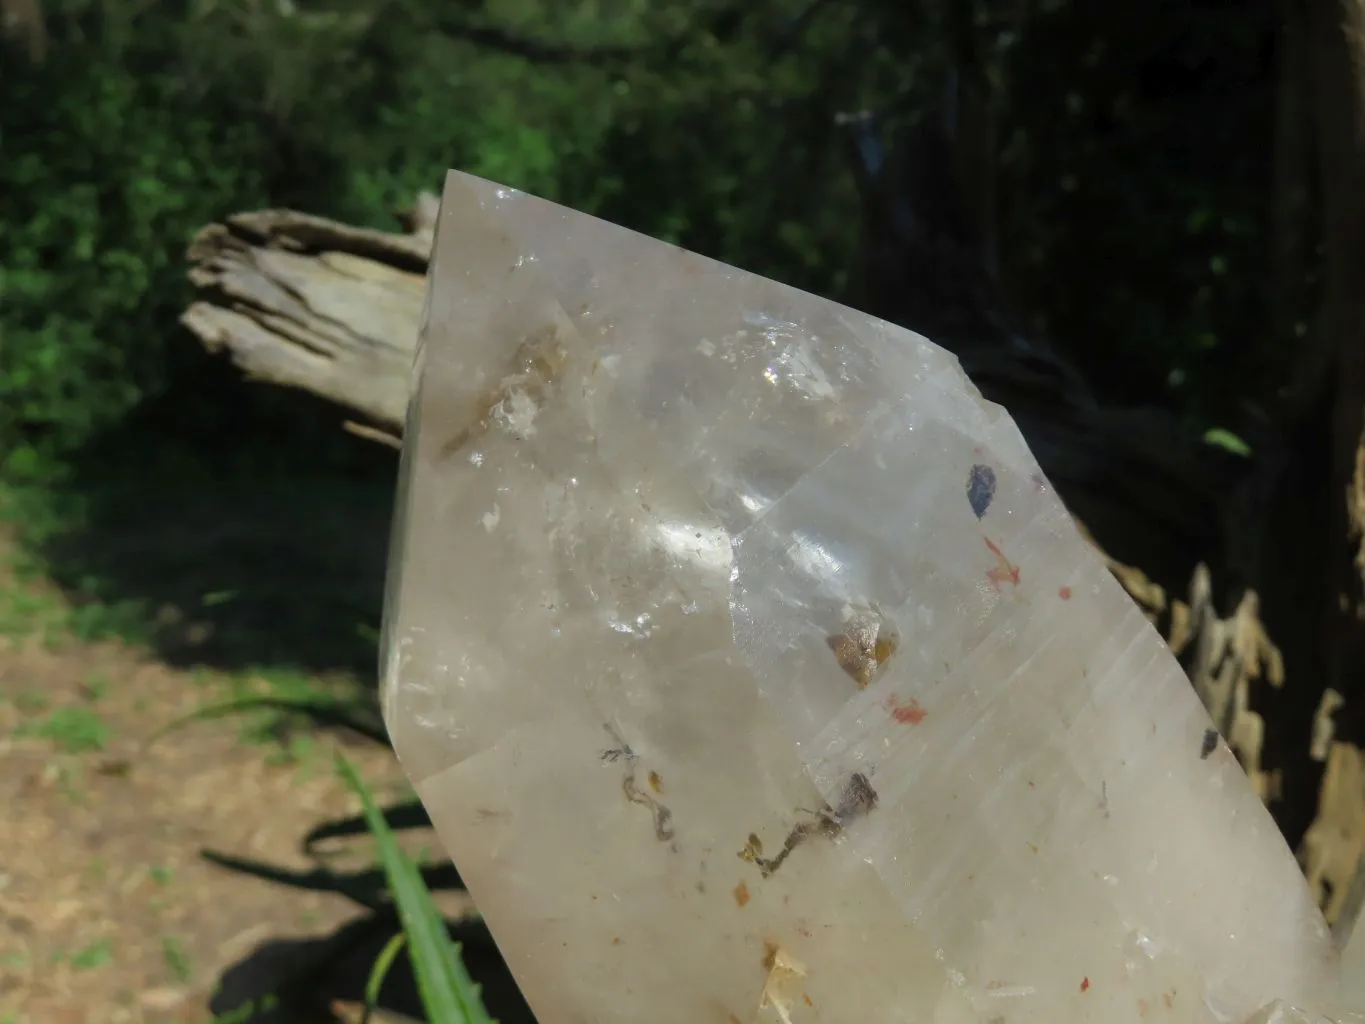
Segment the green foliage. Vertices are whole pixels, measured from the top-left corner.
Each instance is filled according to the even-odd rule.
[[[20,735],[31,735],[50,740],[69,753],[77,753],[103,750],[108,742],[109,734],[107,725],[94,711],[83,707],[67,707],[53,712],[44,719],[26,724],[18,730]]]
[[[85,971],[104,966],[111,962],[113,958],[113,950],[109,939],[102,939],[87,946],[73,954],[70,961],[73,968],[78,971]]]
[[[371,1011],[378,1006],[383,985],[394,962],[407,943],[407,935],[401,932],[391,937],[374,962],[367,980],[364,993],[366,1012]]]
[[[189,955],[183,944],[177,937],[168,935],[162,937],[162,958],[167,971],[171,978],[179,984],[185,984],[192,980],[194,973],[194,967]]]
[[[1226,429],[1214,428],[1205,432],[1203,439],[1205,443],[1242,457],[1249,457],[1252,453],[1252,449],[1244,440]]]
[[[445,1024],[495,1024],[481,1002],[480,987],[472,981],[461,959],[459,945],[452,940],[415,863],[401,850],[382,812],[352,765],[339,755],[336,766],[342,778],[361,800],[365,818],[377,842],[381,861],[403,928],[415,976],[427,1018]],[[382,955],[374,973],[380,979],[367,986],[367,1000],[375,1001],[388,961],[397,953],[397,946],[391,944]]]
[[[6,157],[0,164],[0,441],[9,475],[32,476],[41,468],[33,437],[68,445],[83,440],[165,386],[169,368],[168,329],[185,305],[184,250],[194,230],[227,208],[264,200],[258,171],[262,140],[224,111],[190,101],[172,73],[135,73],[128,64],[136,55],[114,55],[98,42],[72,42],[57,47],[47,65],[29,74],[7,74],[0,81],[0,125]]]

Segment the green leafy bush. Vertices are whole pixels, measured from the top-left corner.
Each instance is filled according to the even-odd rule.
[[[138,74],[133,66],[139,55],[110,53],[96,43],[57,46],[48,64],[27,74],[5,75],[0,98],[0,131],[6,158],[0,161],[0,440],[8,451],[12,469],[29,469],[17,438],[37,435],[63,446],[81,441],[166,385],[169,331],[186,300],[184,250],[194,230],[228,207],[257,204],[265,198],[260,176],[261,134],[186,93],[173,74]]]

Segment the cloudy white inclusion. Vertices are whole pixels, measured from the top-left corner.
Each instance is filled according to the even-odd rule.
[[[659,520],[654,525],[655,543],[675,559],[696,564],[699,568],[724,573],[728,571],[732,556],[728,535],[725,531],[712,526],[681,520]]]

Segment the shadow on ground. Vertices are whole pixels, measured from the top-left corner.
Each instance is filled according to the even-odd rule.
[[[209,1009],[218,1016],[229,1015],[249,1005],[266,1007],[251,1016],[243,1015],[242,1024],[301,1024],[334,1021],[333,1010],[339,1004],[363,1004],[366,984],[373,964],[400,927],[392,913],[378,912],[356,919],[329,936],[310,940],[265,942],[225,972]],[[477,922],[451,926],[451,937],[462,946],[462,956],[469,973],[481,987],[484,1006],[499,1024],[535,1024],[535,1020],[485,926]],[[415,1020],[425,1020],[411,965],[404,949],[386,976],[379,998],[379,1007]]]
[[[398,459],[392,450],[344,433],[342,412],[307,395],[227,379],[215,380],[202,409],[186,411],[184,397],[158,405],[69,458],[59,484],[45,488],[47,508],[20,518],[24,542],[77,606],[73,628],[96,634],[112,623],[115,632],[137,632],[159,658],[176,667],[201,666],[230,671],[281,665],[309,675],[345,673],[370,682],[374,679],[387,543]]]
[[[269,940],[223,971],[209,1009],[218,1017],[242,1024],[333,1024],[338,1006],[363,1004],[371,972],[391,940],[403,930],[389,897],[384,870],[373,865],[346,870],[330,862],[339,851],[336,843],[369,834],[363,815],[323,821],[305,833],[300,848],[316,866],[300,871],[207,850],[200,855],[220,867],[285,888],[330,891],[345,896],[361,913],[331,934],[308,940]],[[483,921],[469,916],[468,894],[457,870],[448,862],[423,864],[420,875],[438,907],[460,907],[448,925],[452,940],[460,944],[462,960],[491,1015],[502,1024],[534,1024],[534,1019]],[[405,1018],[424,1019],[419,993],[405,947],[385,977],[378,1005]],[[418,801],[408,799],[383,809],[388,826],[397,833],[429,830],[431,823]]]

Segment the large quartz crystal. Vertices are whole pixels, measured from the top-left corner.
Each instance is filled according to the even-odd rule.
[[[1318,1020],[1338,999],[1339,961],[1289,850],[1162,642],[1081,537],[1007,414],[981,398],[949,353],[902,328],[510,189],[452,173],[442,199],[405,446],[385,626],[385,715],[398,752],[541,1024],[1102,1022]]]
[[[1343,956],[1343,966],[1345,977],[1343,996],[1346,1003],[1353,1006],[1365,1007],[1365,922],[1358,922],[1350,941],[1346,946]]]

